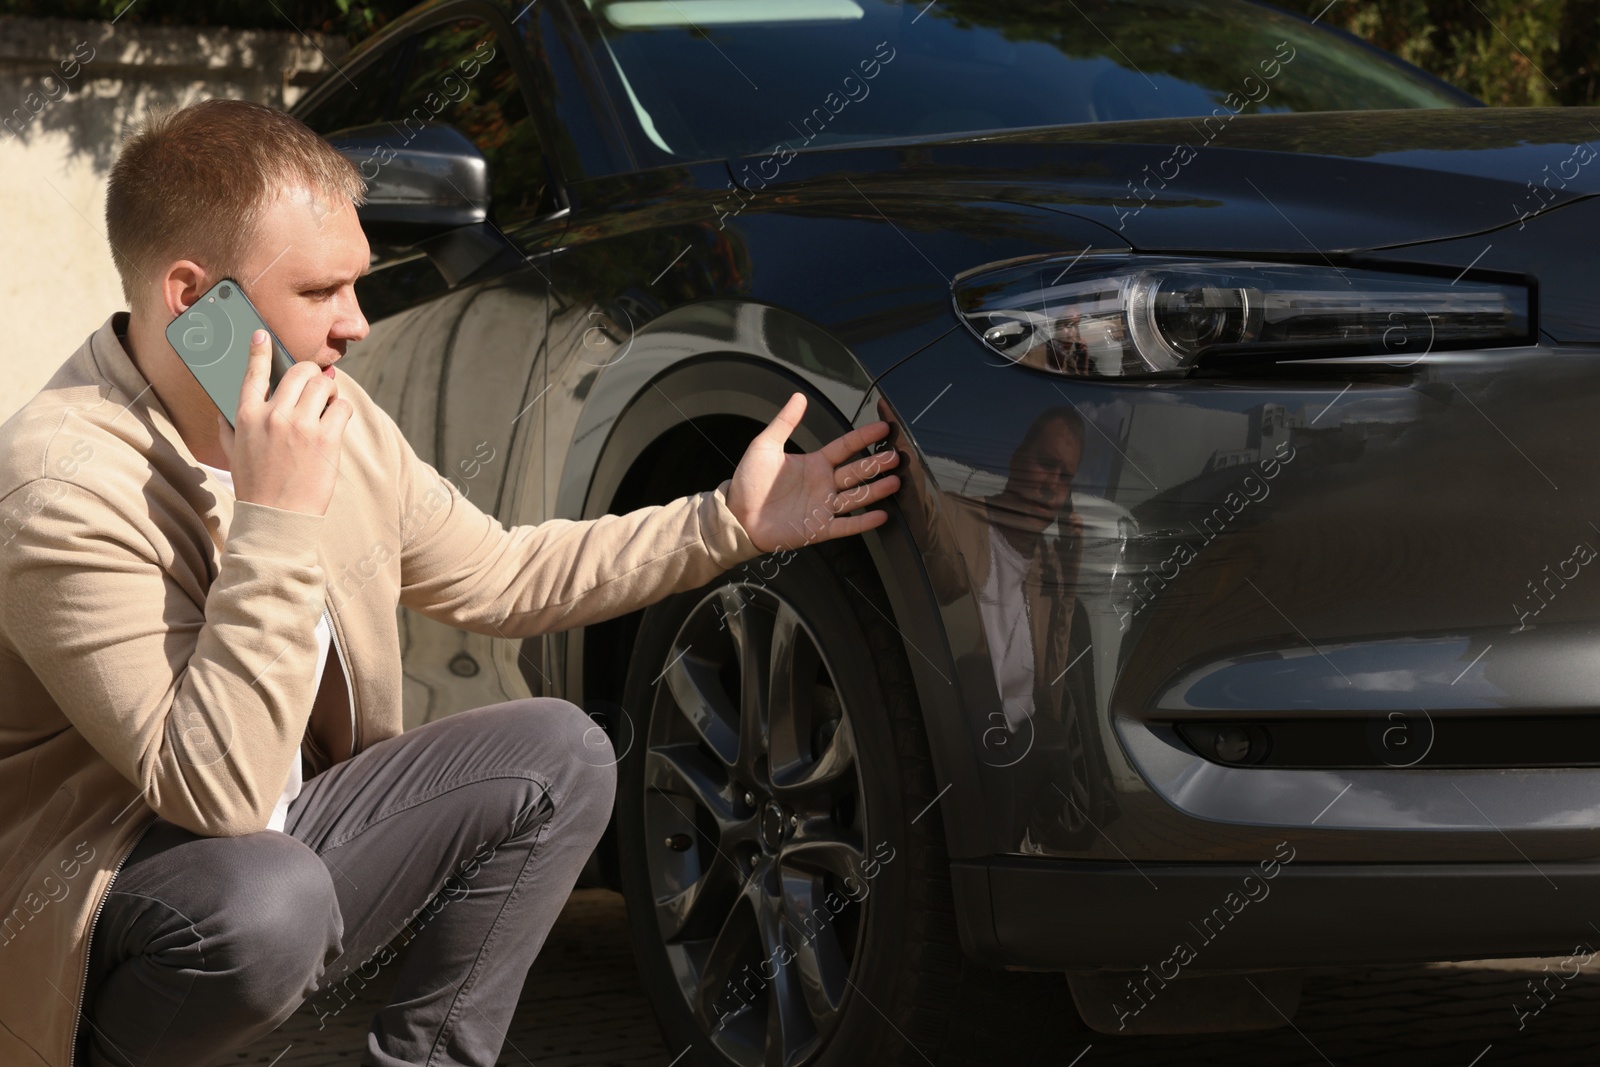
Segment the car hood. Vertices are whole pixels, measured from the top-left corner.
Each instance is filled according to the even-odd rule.
[[[1095,221],[1117,235],[1106,239],[1142,250],[1348,252],[1455,237],[1497,229],[1600,191],[1600,135],[1587,109],[1459,109],[1278,114],[1076,125],[930,139],[902,139],[803,152],[780,164],[768,185],[809,184],[845,176],[891,215],[893,197],[1005,200],[1048,208]],[[735,160],[730,166],[737,178],[754,173],[753,161]]]

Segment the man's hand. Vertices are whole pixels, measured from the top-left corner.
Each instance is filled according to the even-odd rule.
[[[354,409],[349,400],[338,398],[336,380],[322,374],[315,361],[300,361],[286,372],[269,398],[271,347],[266,332],[258,329],[252,338],[234,428],[229,428],[224,417],[218,413],[220,444],[233,472],[235,499],[287,510],[324,516],[336,483],[343,432]]]
[[[889,425],[881,421],[850,431],[809,454],[785,453],[783,446],[801,420],[806,407],[805,395],[795,392],[771,422],[751,443],[734,472],[726,503],[759,549],[770,552],[865,532],[887,521],[887,513],[878,509],[855,517],[845,513],[885,498],[901,486],[898,475],[869,480],[898,462],[898,454],[890,449],[849,463],[850,457],[889,434]]]

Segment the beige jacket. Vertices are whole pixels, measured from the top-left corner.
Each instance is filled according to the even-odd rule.
[[[119,339],[128,313],[110,316],[25,407],[0,427],[0,1065],[69,1067],[93,921],[116,870],[156,814],[202,835],[237,835],[263,830],[303,739],[317,682],[315,628],[326,601],[351,688],[357,751],[402,731],[397,603],[469,631],[515,638],[581,626],[630,612],[761,554],[726,505],[727,486],[619,516],[503,528],[415,455],[395,423],[352,379],[340,373],[341,393],[356,407],[344,437],[339,484],[325,517],[236,501],[195,460]]]

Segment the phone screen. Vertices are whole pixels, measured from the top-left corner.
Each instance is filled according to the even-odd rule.
[[[231,428],[234,424],[248,359],[250,337],[256,329],[266,329],[273,348],[268,395],[275,388],[285,372],[295,364],[293,358],[263,320],[235,280],[224,277],[169,324],[165,333],[173,348],[222,413]]]

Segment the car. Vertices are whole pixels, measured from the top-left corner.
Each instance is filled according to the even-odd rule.
[[[812,449],[852,426],[886,418],[901,458],[887,523],[863,536],[764,555],[699,588],[589,627],[512,642],[403,612],[407,724],[530,693],[574,700],[606,731],[619,773],[616,812],[591,873],[624,894],[641,976],[670,1049],[699,1066],[1065,1062],[1095,1036],[1277,1027],[1291,1020],[1307,967],[1582,953],[1597,935],[1582,909],[1600,885],[1600,659],[1596,415],[1600,407],[1600,312],[1591,294],[1600,174],[1586,111],[1493,108],[1317,19],[1242,0],[983,0],[539,0],[433,0],[363,42],[292,111],[362,168],[373,269],[357,286],[372,329],[346,366],[458,492],[508,526],[598,518],[715,487],[792,392],[809,398],[792,447]]]

